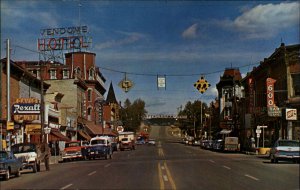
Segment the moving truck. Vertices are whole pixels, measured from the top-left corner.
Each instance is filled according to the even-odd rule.
[[[121,151],[126,150],[124,149],[135,150],[135,136],[134,132],[126,131],[128,132],[119,132],[119,141],[120,145],[119,146]]]
[[[240,150],[240,146],[239,144],[238,137],[225,137],[224,146],[224,151],[231,151],[236,152]]]

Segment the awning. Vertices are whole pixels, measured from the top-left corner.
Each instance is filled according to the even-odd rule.
[[[88,134],[97,135],[104,135],[113,136],[117,136],[117,132],[113,131],[110,127],[107,127],[103,129],[101,125],[98,124],[98,125],[93,122],[86,122],[86,127],[90,133]]]
[[[51,129],[51,130],[50,134],[48,138],[49,138],[49,141],[70,141],[70,139],[62,134],[56,129]]]
[[[218,133],[221,134],[228,134],[232,132],[232,131],[227,129],[223,129]]]
[[[90,141],[91,137],[85,132],[81,130],[79,130],[78,133],[80,135],[87,140]]]
[[[94,135],[98,135],[102,134],[102,130],[101,126],[96,124],[93,122],[86,122],[85,125],[89,132],[91,133],[88,133]]]

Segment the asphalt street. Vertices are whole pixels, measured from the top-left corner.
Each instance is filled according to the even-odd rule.
[[[299,182],[299,164],[295,164],[291,162],[281,162],[277,164],[271,164],[269,159],[259,158],[255,155],[248,155],[237,153],[223,153],[204,150],[199,147],[188,146],[181,144],[179,138],[171,136],[170,127],[156,126],[151,126],[151,138],[156,139],[156,145],[139,145],[136,150],[130,151],[118,151],[113,154],[113,159],[109,160],[97,160],[83,161],[60,163],[51,165],[51,169],[48,173],[42,167],[42,171],[36,174],[23,171],[21,177],[17,178],[13,178],[8,181],[1,180],[0,189],[102,189],[154,189],[190,189],[217,189],[252,189],[293,190],[300,189]]]

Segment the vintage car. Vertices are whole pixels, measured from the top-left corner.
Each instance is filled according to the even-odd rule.
[[[90,159],[103,158],[108,159],[108,158],[112,159],[112,149],[111,144],[108,138],[106,137],[95,137],[91,139],[89,145],[86,149],[86,155],[87,159],[92,160]]]
[[[39,147],[41,147],[39,145],[32,143],[19,143],[21,144],[16,144],[11,147],[11,150],[14,154],[22,163],[22,169],[32,169],[33,173],[39,172],[40,170],[40,165],[43,160],[41,151]]]
[[[300,156],[300,150],[299,141],[293,140],[277,140],[271,148],[270,151],[270,160],[273,164],[274,162],[276,163],[280,160],[291,160],[295,162],[299,162]]]
[[[71,142],[66,142],[65,145],[64,151],[62,153],[62,159],[64,162],[67,161],[77,160],[81,160],[85,158],[85,148],[87,147],[83,141],[69,141]]]
[[[14,176],[18,177],[21,175],[22,163],[16,158],[12,152],[4,151],[0,151],[0,174],[5,180],[9,180],[11,175],[16,175]]]

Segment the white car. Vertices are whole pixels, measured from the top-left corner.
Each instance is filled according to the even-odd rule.
[[[149,145],[155,145],[156,143],[154,139],[149,139],[148,142]]]
[[[277,140],[274,145],[270,150],[270,160],[273,164],[274,162],[276,163],[280,160],[292,160],[295,162],[299,162],[300,156],[300,150],[299,141],[293,140]]]

